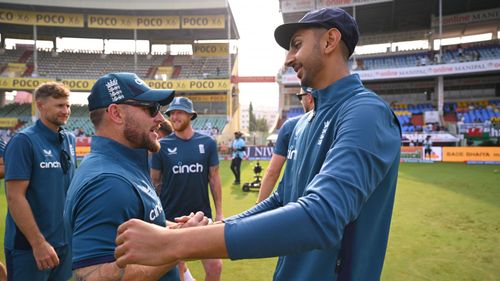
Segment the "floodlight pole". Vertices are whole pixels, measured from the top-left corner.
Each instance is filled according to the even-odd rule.
[[[38,61],[37,44],[37,28],[36,24],[34,25],[33,26],[33,31],[34,47],[34,51],[33,56],[34,66],[33,70],[32,75],[38,76]]]
[[[440,63],[442,60],[442,0],[439,0],[439,36],[440,42],[439,47],[439,51]]]
[[[443,111],[444,103],[444,80],[442,75],[437,77],[436,81],[435,94],[436,92],[438,96],[437,99],[437,104],[439,116],[442,117],[444,113]],[[441,62],[442,60],[442,8],[442,0],[439,0],[439,36],[440,40],[439,49],[439,58]]]
[[[134,29],[133,31],[134,37],[134,73],[138,74],[137,73],[137,29]]]

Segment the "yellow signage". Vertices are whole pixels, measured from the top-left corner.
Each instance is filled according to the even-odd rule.
[[[226,102],[227,98],[226,95],[189,95],[185,97],[187,97],[193,101],[194,102]]]
[[[231,89],[231,84],[229,79],[219,79],[221,80],[214,79],[210,80],[168,80],[164,81],[156,80],[148,80],[144,81],[152,88],[157,89],[174,89],[177,91],[227,91]]]
[[[88,27],[91,28],[123,29],[180,29],[180,20],[179,16],[129,16],[107,15],[88,15]]]
[[[168,80],[164,81],[158,80],[144,80],[151,88],[158,89],[174,89],[178,91],[227,91],[231,89],[231,83],[229,79],[209,79],[205,80]],[[54,79],[38,78],[20,78],[0,77],[0,89],[25,90],[33,90],[41,84],[50,81],[54,81]],[[61,82],[67,86],[72,91],[90,91],[96,80],[82,79],[63,79]]]
[[[83,14],[60,13],[46,12],[36,12],[13,10],[8,10],[0,9],[0,22],[4,23],[13,24],[27,25],[50,26],[75,27],[84,27]]]
[[[87,155],[89,152],[90,154],[90,146],[76,146],[76,153],[77,157],[83,157]]]
[[[89,91],[93,88],[92,87],[96,80],[90,79],[83,80],[81,79],[65,79],[61,81],[61,82],[72,91]]]
[[[0,118],[0,128],[11,128],[15,127],[18,123],[18,119],[16,118]]]
[[[217,57],[228,56],[229,54],[229,47],[228,43],[216,43],[210,44],[206,43],[208,44],[193,44],[193,55],[197,57]]]
[[[500,147],[443,147],[443,162],[455,162],[478,161],[485,161],[500,162]]]
[[[185,29],[225,29],[225,15],[190,15],[188,16],[182,16],[182,28]]]
[[[37,78],[16,78],[4,77],[0,77],[0,88],[3,89],[25,90],[32,90],[39,86],[40,84],[51,81],[55,81],[53,79]]]
[[[159,66],[157,69],[156,74],[163,74],[167,75],[167,77],[171,76],[171,75],[173,72],[173,67],[171,66]]]

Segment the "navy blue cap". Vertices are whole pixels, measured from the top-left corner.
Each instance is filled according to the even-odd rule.
[[[290,46],[290,41],[295,32],[302,28],[315,27],[322,27],[328,29],[334,28],[338,29],[341,34],[341,39],[345,44],[349,52],[349,56],[351,56],[358,42],[359,36],[359,32],[357,24],[354,18],[345,11],[339,8],[322,8],[322,9],[311,11],[305,14],[303,18],[296,23],[289,23],[281,25],[277,27],[274,34],[276,42],[282,47],[288,51]]]
[[[170,112],[174,110],[179,110],[192,114],[191,120],[192,120],[196,119],[197,115],[193,108],[193,104],[191,100],[189,98],[183,97],[177,97],[173,99],[165,113],[168,116],[170,116]]]
[[[133,100],[151,102],[157,102],[165,106],[173,100],[175,91],[170,89],[160,90],[151,89],[149,86],[134,73],[124,73],[110,73],[103,76],[97,80],[92,88],[91,93],[88,97],[88,103],[89,111],[101,108],[105,108],[111,104],[118,104],[128,100]]]

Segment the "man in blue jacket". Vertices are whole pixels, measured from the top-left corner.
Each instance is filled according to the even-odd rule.
[[[116,230],[121,223],[134,217],[165,228],[166,220],[162,206],[149,176],[148,151],[155,152],[161,148],[157,138],[160,125],[165,119],[160,111],[161,107],[169,103],[173,97],[173,90],[152,90],[134,73],[110,73],[99,78],[94,85],[88,98],[89,104],[90,118],[96,130],[96,135],[92,137],[91,151],[81,163],[69,188],[64,215],[66,226],[71,232],[73,250],[72,265],[75,280],[147,280],[180,281],[175,263],[155,267],[136,265],[130,265],[123,269],[116,267],[114,254]],[[209,222],[200,211],[186,225],[196,222]]]
[[[116,254],[118,266],[123,266],[130,263],[160,264],[177,259],[228,257],[234,259],[280,256],[273,280],[379,280],[385,255],[393,206],[400,157],[401,130],[396,117],[384,101],[363,86],[358,75],[349,74],[348,60],[358,41],[358,29],[355,20],[343,10],[336,8],[326,8],[307,13],[299,22],[281,25],[275,30],[275,37],[278,44],[288,50],[285,64],[294,69],[303,86],[314,88],[315,110],[304,115],[295,126],[290,144],[297,148],[292,165],[287,165],[284,176],[277,191],[269,198],[242,214],[226,219],[224,224],[218,224],[181,231],[155,231],[153,226],[134,220],[122,224],[118,230]],[[167,250],[175,244],[176,251]],[[157,245],[163,245],[164,249],[159,249]]]

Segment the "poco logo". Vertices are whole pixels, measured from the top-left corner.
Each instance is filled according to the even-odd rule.
[[[163,211],[162,207],[161,202],[158,202],[150,212],[149,217],[151,221],[154,221]]]
[[[201,173],[203,172],[203,165],[197,163],[189,165],[182,165],[182,163],[180,161],[179,164],[172,167],[172,171],[174,174],[178,174]]]
[[[55,161],[51,162],[40,162],[40,168],[44,169],[57,168],[61,168],[61,165],[59,161]]]

